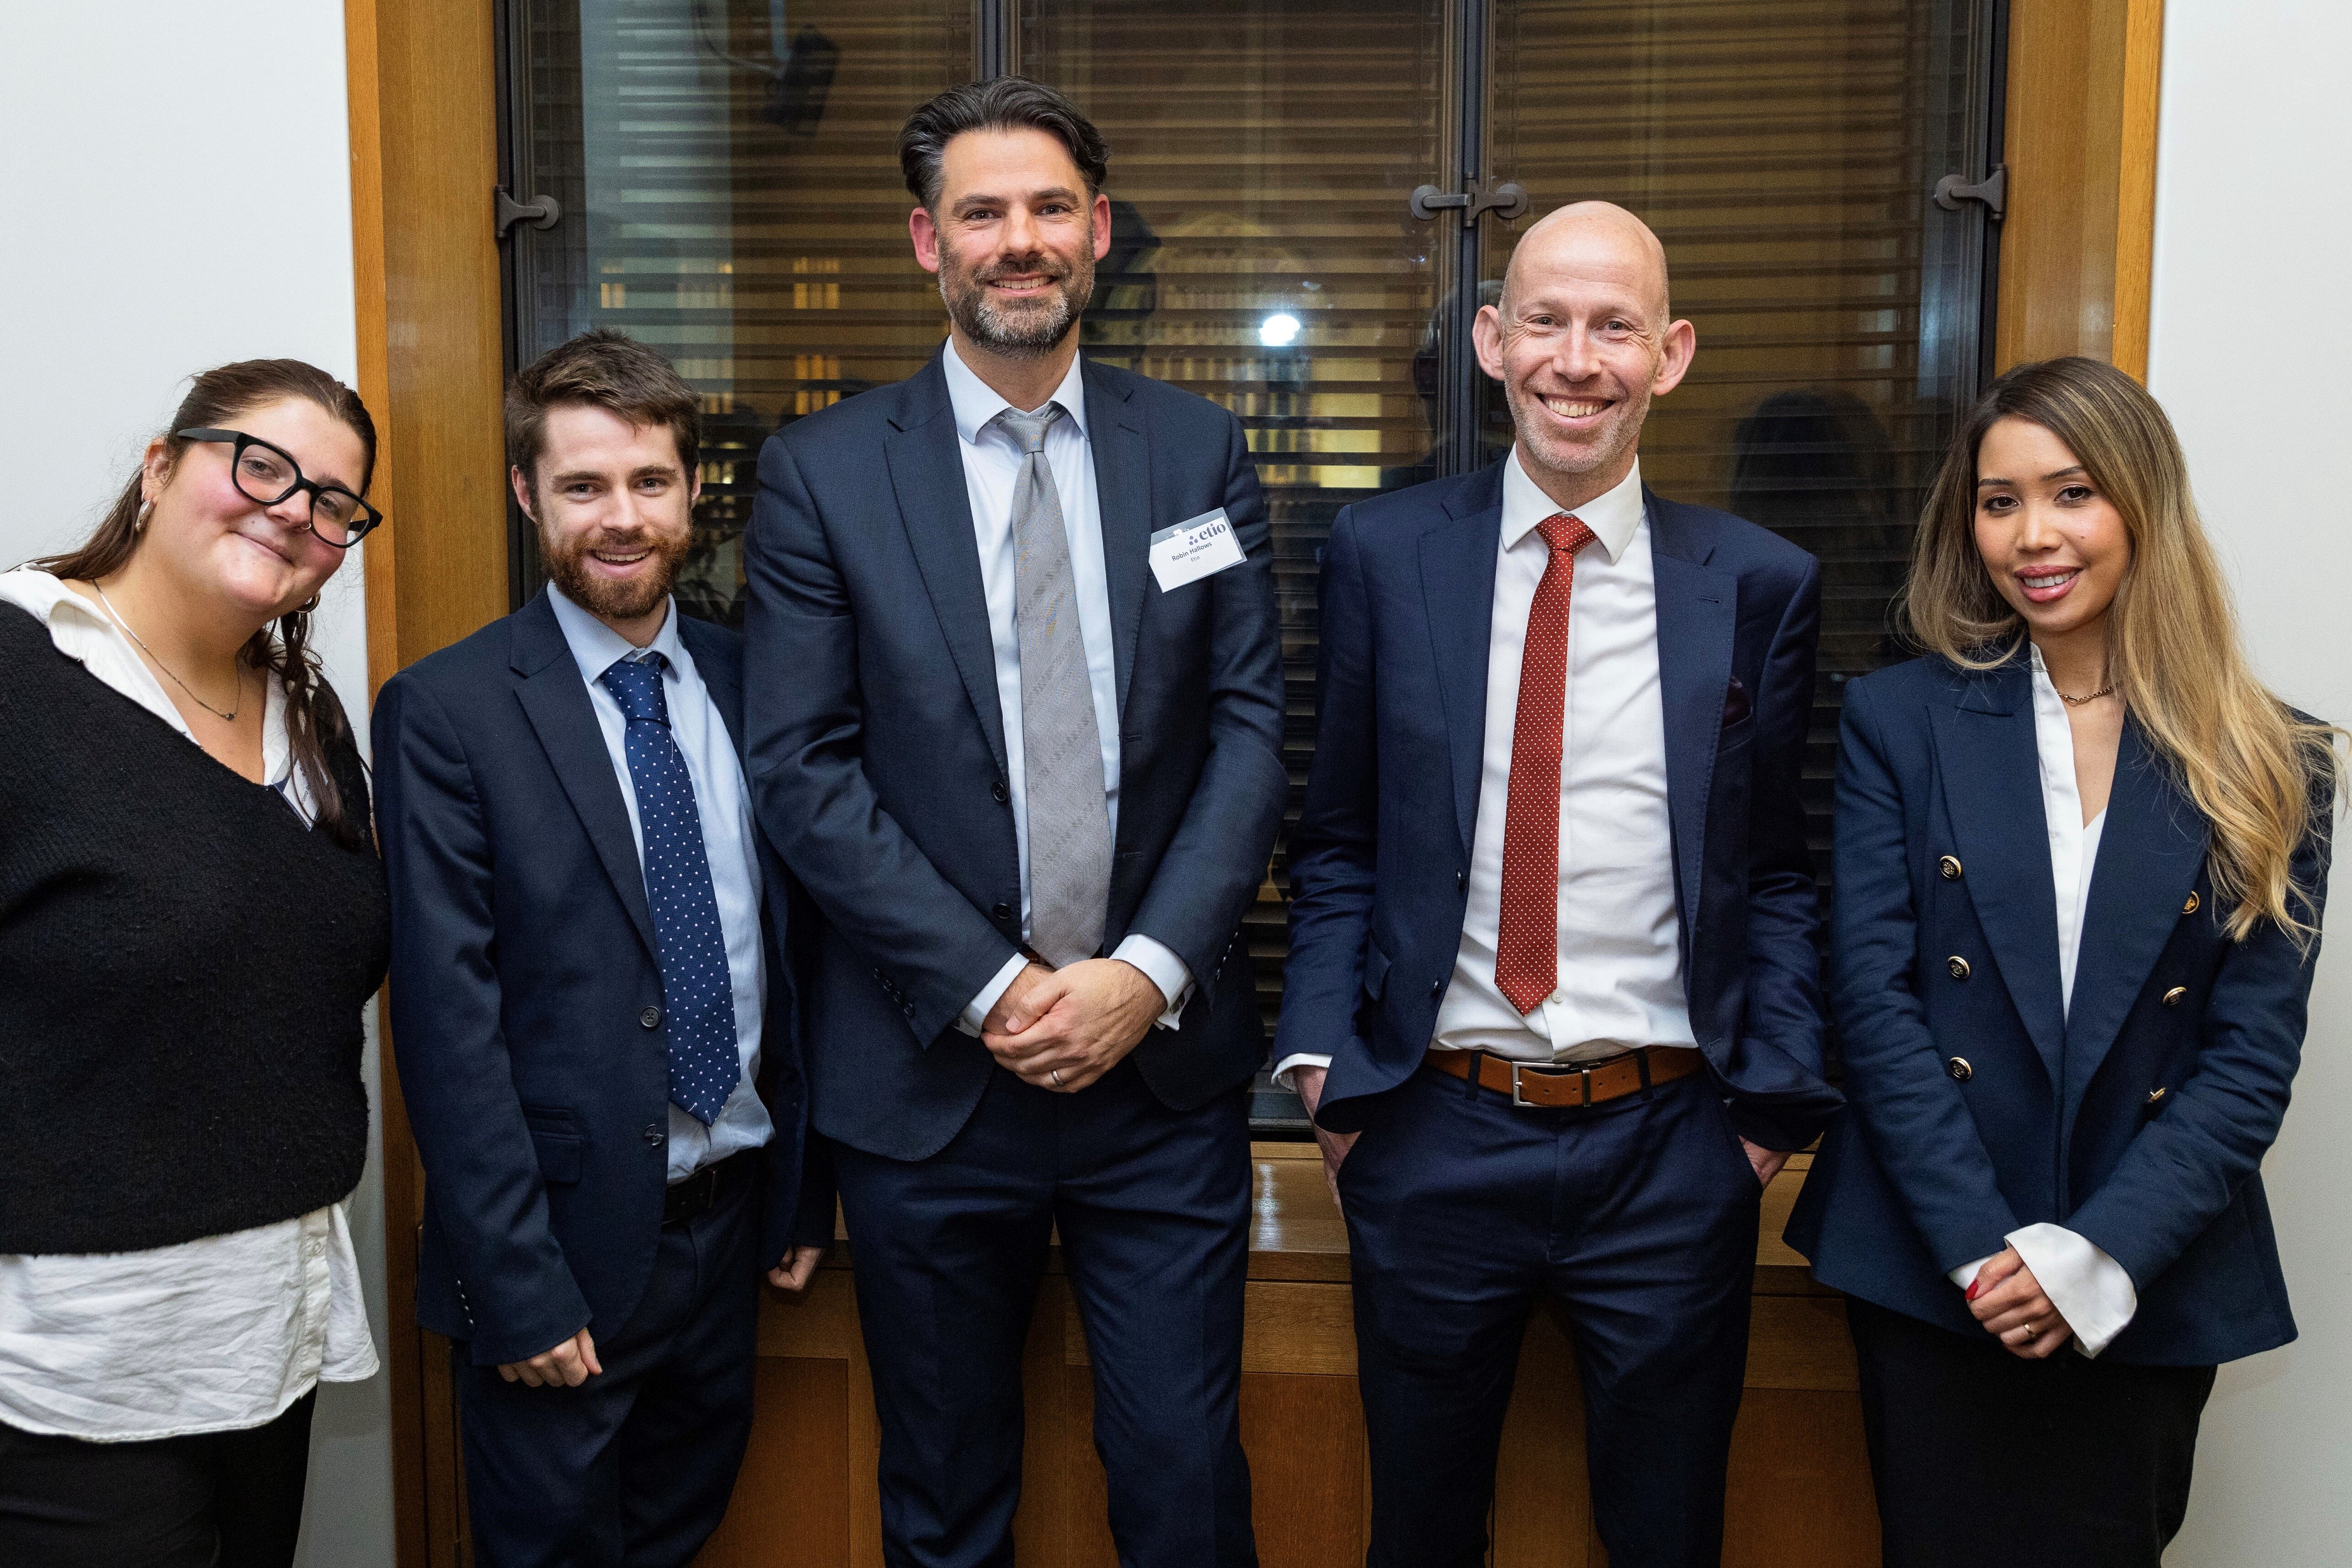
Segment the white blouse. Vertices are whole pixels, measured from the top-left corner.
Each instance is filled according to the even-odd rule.
[[[144,1440],[257,1427],[274,1419],[319,1382],[362,1382],[378,1371],[343,1202],[291,1219],[157,1249],[110,1254],[0,1255],[0,1421],[21,1430],[99,1441]],[[131,643],[100,608],[45,572],[23,568],[0,573],[0,597],[43,621],[59,650],[194,740],[187,726]],[[282,685],[268,682],[262,745],[265,777],[308,821],[312,799],[290,758]]]
[[[2053,881],[2063,1004],[2069,1013],[2089,894],[2106,812],[2084,823],[2066,706],[2049,678],[2038,648],[2030,651],[2036,743]],[[2115,1260],[2078,1233],[2047,1222],[2021,1227],[2003,1239],[2017,1249],[2043,1291],[2074,1332],[2075,1349],[2084,1356],[2096,1356],[2127,1326],[2137,1311],[2137,1293],[2127,1273]],[[1952,1282],[1965,1290],[1987,1260],[1979,1260],[1951,1271]]]

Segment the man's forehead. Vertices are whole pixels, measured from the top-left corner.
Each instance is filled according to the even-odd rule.
[[[542,465],[550,471],[604,471],[679,465],[679,454],[671,430],[665,423],[634,423],[612,410],[590,404],[558,404],[548,410]]]
[[[1076,194],[1085,189],[1084,175],[1059,139],[1042,130],[1022,127],[964,131],[949,140],[942,152],[943,197],[950,203],[980,196],[1007,197],[1055,190]]]

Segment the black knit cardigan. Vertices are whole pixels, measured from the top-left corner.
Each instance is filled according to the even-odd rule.
[[[386,972],[390,914],[382,862],[372,846],[352,851],[306,826],[277,791],[244,779],[56,649],[44,625],[16,607],[0,602],[0,1255],[140,1250],[293,1218],[346,1196],[364,1166],[369,1107],[362,1074],[362,1009]],[[352,821],[369,822],[365,774],[348,732],[331,749],[331,768]]]

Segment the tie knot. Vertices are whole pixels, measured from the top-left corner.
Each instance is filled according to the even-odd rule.
[[[1557,552],[1573,553],[1596,538],[1591,529],[1571,514],[1558,513],[1543,520],[1538,526],[1538,529],[1549,549]]]
[[[1064,414],[1059,403],[1050,403],[1038,413],[1024,413],[1007,408],[997,416],[995,422],[1005,429],[1021,447],[1025,455],[1041,453],[1045,434],[1049,426]]]
[[[667,663],[663,655],[655,652],[639,660],[625,658],[613,664],[599,679],[613,695],[625,719],[632,722],[647,720],[666,725],[668,721],[661,675]]]

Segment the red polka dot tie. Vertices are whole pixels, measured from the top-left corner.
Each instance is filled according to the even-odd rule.
[[[1575,553],[1596,536],[1571,514],[1555,514],[1538,526],[1550,553],[1532,601],[1525,635],[1508,778],[1501,904],[1496,972],[1498,989],[1523,1016],[1534,1010],[1557,986],[1558,949],[1559,831],[1567,647]]]

